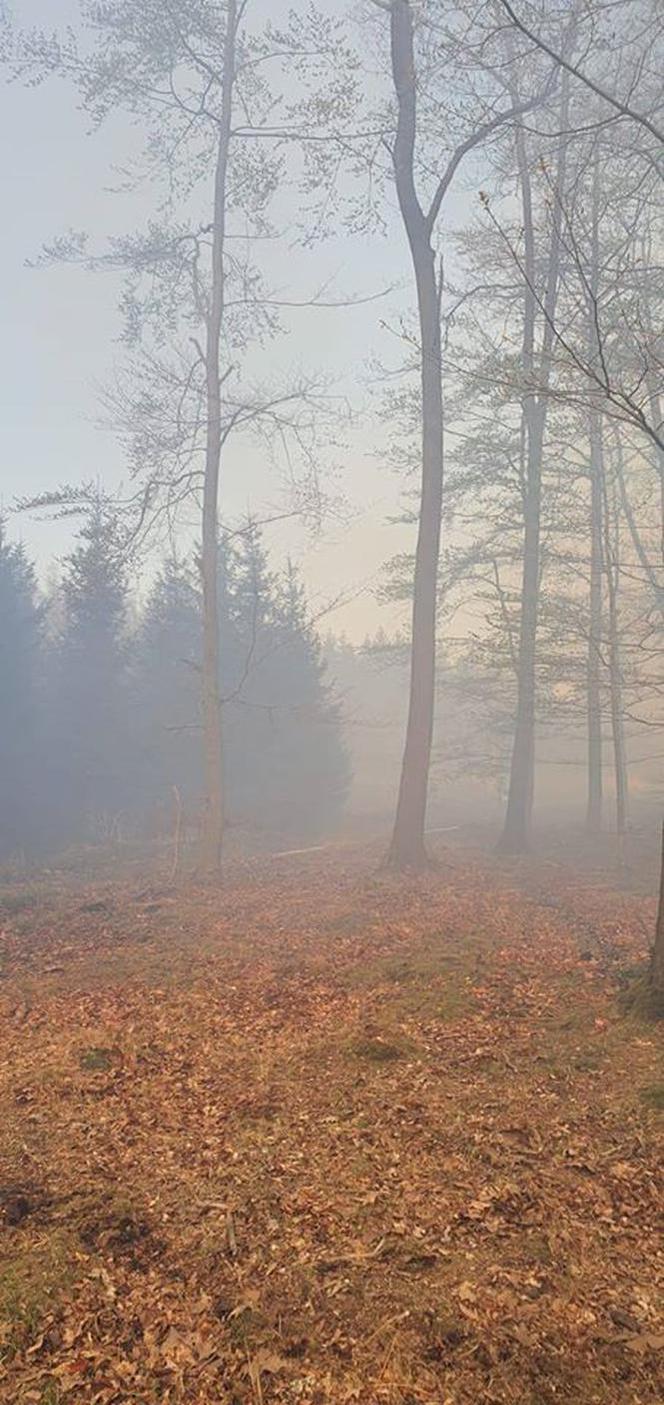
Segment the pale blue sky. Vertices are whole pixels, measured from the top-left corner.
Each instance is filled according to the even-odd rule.
[[[74,91],[56,80],[32,90],[13,84],[0,87],[0,128],[3,144],[3,255],[1,263],[3,333],[0,344],[2,503],[9,510],[17,494],[34,494],[65,482],[97,477],[111,486],[123,476],[122,452],[111,433],[99,426],[99,391],[122,356],[116,277],[66,268],[30,269],[25,264],[51,236],[71,228],[89,230],[92,238],[139,227],[150,208],[150,195],[109,193],[113,162],[121,163],[131,149],[131,134],[119,120],[91,136]],[[396,617],[371,594],[384,559],[405,545],[404,531],[385,522],[398,506],[400,485],[380,461],[381,426],[370,405],[363,409],[370,357],[393,355],[382,320],[394,320],[410,291],[410,271],[404,237],[395,218],[388,239],[340,237],[306,254],[286,253],[287,264],[270,270],[286,296],[303,297],[332,275],[336,293],[356,295],[395,285],[398,290],[379,302],[345,310],[305,310],[292,314],[289,336],[274,341],[267,356],[277,365],[314,365],[335,379],[338,391],[352,397],[358,414],[338,483],[349,503],[349,522],[327,524],[314,544],[293,526],[275,529],[271,544],[276,557],[290,551],[300,560],[313,596],[319,602],[344,587],[360,594],[329,620],[356,637]],[[259,461],[252,463],[245,450],[241,461],[231,456],[224,479],[223,511],[233,516],[250,507],[259,514],[264,499],[277,497]],[[10,530],[24,539],[43,569],[49,558],[67,549],[68,526],[19,518]],[[77,6],[69,0],[13,0],[15,22],[56,28],[76,16]],[[465,197],[460,192],[450,213],[458,213]]]

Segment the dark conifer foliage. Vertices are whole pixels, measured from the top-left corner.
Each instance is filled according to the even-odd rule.
[[[291,565],[283,577],[271,571],[257,528],[251,524],[239,534],[222,540],[219,555],[220,642],[220,695],[224,718],[224,787],[227,824],[274,834],[319,835],[338,820],[349,783],[348,762],[341,738],[341,718],[325,682],[325,670],[316,633],[309,620],[303,589]],[[135,642],[133,678],[139,775],[143,784],[138,809],[158,824],[175,786],[186,813],[196,806],[203,790],[200,757],[200,709],[198,680],[201,664],[201,597],[195,565],[171,559],[163,567],[149,597]]]
[[[0,756],[1,795],[0,816],[0,856],[19,856],[41,839],[41,825],[38,800],[41,782],[39,748],[39,681],[43,632],[43,607],[39,602],[34,572],[22,546],[8,541],[4,522],[0,519]]]
[[[151,826],[159,822],[163,811],[170,803],[169,791],[176,787],[183,803],[190,806],[202,791],[200,728],[201,600],[197,574],[190,564],[173,555],[164,562],[150,592],[134,639],[131,678],[133,737],[140,788],[134,802],[139,821],[142,817]]]
[[[130,736],[127,682],[128,646],[128,586],[117,517],[101,496],[89,511],[79,531],[77,545],[65,561],[62,585],[62,624],[52,645],[54,655],[50,665],[52,732],[51,765],[54,775],[58,827],[61,833],[91,837],[111,833],[127,803],[131,787]]]
[[[102,495],[86,511],[74,548],[64,561],[62,578],[48,609],[40,600],[33,571],[21,546],[11,544],[0,526],[0,643],[4,664],[0,686],[0,761],[3,783],[0,804],[0,859],[29,858],[73,844],[151,837],[170,831],[175,797],[188,826],[200,822],[205,787],[201,751],[200,675],[202,652],[202,608],[199,561],[170,555],[159,570],[140,611],[132,598],[121,523]],[[224,779],[227,825],[265,835],[318,836],[338,822],[349,784],[349,765],[342,740],[340,711],[329,690],[317,635],[309,618],[304,591],[292,565],[281,575],[271,569],[257,528],[251,525],[222,542],[219,555],[221,698],[225,724]]]
[[[304,591],[291,564],[282,578],[270,573],[258,531],[250,527],[235,549],[225,548],[222,564],[222,699],[226,711],[227,749],[226,773],[229,803],[240,819],[254,817],[268,829],[317,836],[339,818],[349,782],[349,766],[342,740],[339,711],[327,687],[319,642],[308,617]]]

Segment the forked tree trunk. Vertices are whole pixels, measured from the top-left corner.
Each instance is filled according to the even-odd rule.
[[[220,359],[225,303],[224,251],[226,231],[226,204],[237,30],[237,0],[228,0],[224,54],[222,103],[216,158],[212,230],[211,293],[207,312],[205,356],[207,420],[203,502],[201,567],[203,604],[202,710],[205,776],[205,795],[200,858],[203,871],[212,875],[220,870],[224,828],[223,737],[220,686],[220,666],[218,580],[218,532],[220,467],[222,439],[221,380]]]
[[[417,124],[416,89],[412,15],[407,0],[395,0],[391,7],[391,51],[393,78],[398,104],[398,125],[393,156],[396,186],[400,209],[407,234],[416,281],[420,335],[422,418],[422,468],[418,539],[416,551],[413,602],[409,709],[397,807],[388,863],[397,868],[425,866],[427,859],[425,843],[426,809],[434,717],[437,592],[443,481],[443,432],[442,353],[440,323],[440,291],[437,278],[431,224],[423,212],[415,188],[414,159]]]
[[[526,445],[523,566],[521,583],[516,715],[506,815],[498,850],[505,853],[520,853],[529,849],[534,787],[536,698],[536,662],[541,573],[541,529],[542,461],[548,404],[547,395],[552,366],[553,330],[559,283],[563,200],[566,164],[566,138],[562,137],[558,155],[549,257],[544,302],[545,315],[539,356],[535,356],[536,298],[536,256],[530,172],[524,134],[519,128],[516,141],[523,205],[525,278],[522,365],[526,387],[523,410]],[[561,132],[565,133],[568,123],[568,82],[562,78],[560,121]]]
[[[422,469],[418,535],[413,590],[410,691],[407,727],[396,815],[388,861],[393,867],[422,866],[427,862],[425,842],[426,808],[434,718],[437,595],[443,485],[443,412],[440,307],[442,280],[437,277],[433,233],[442,203],[458,165],[465,155],[506,122],[535,106],[539,98],[515,103],[512,108],[479,124],[474,133],[456,148],[439,180],[431,205],[425,214],[417,192],[415,176],[416,161],[418,80],[415,65],[413,8],[410,0],[375,0],[389,12],[392,78],[397,102],[397,124],[392,157],[398,201],[411,252],[418,301],[421,369]]]

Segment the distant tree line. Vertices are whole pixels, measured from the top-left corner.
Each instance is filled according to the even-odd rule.
[[[635,742],[649,748],[661,731],[664,504],[662,181],[662,0],[495,0],[479,7],[473,0],[377,0],[359,6],[267,6],[239,0],[170,0],[167,6],[130,0],[80,1],[78,25],[61,33],[19,30],[4,43],[11,74],[32,86],[56,77],[74,89],[94,132],[107,119],[129,119],[137,139],[129,164],[137,188],[155,192],[150,214],[138,207],[139,226],[100,243],[81,232],[55,236],[40,260],[118,273],[125,357],[107,401],[125,446],[137,531],[146,536],[196,506],[200,528],[201,623],[200,714],[205,805],[201,864],[218,872],[229,805],[223,766],[232,714],[221,662],[224,602],[218,563],[229,448],[241,436],[259,436],[288,490],[288,512],[320,510],[321,447],[336,439],[328,384],[306,353],[304,374],[261,350],[289,329],[288,308],[338,305],[337,299],[298,286],[299,250],[342,232],[369,244],[396,235],[411,277],[390,314],[380,453],[407,471],[412,548],[394,563],[392,587],[410,613],[408,707],[389,861],[397,869],[427,866],[427,809],[441,687],[441,660],[455,660],[457,694],[492,721],[491,770],[507,774],[502,851],[522,854],[532,842],[536,776],[547,729],[565,718],[585,742],[587,827],[593,835],[606,825],[604,787],[610,773],[620,842],[628,827],[630,770]],[[457,224],[454,205],[465,186],[475,210]]]
[[[200,741],[201,595],[197,561],[172,555],[163,562],[141,609],[132,592],[118,523],[111,506],[102,499],[87,512],[57,586],[44,596],[23,546],[12,542],[0,523],[0,648],[3,660],[0,688],[0,858],[31,857],[71,844],[123,836],[151,835],[173,826],[174,796],[185,814],[203,823],[204,774]],[[218,554],[220,612],[221,700],[225,720],[223,762],[230,823],[259,829],[267,834],[319,835],[339,819],[349,782],[349,765],[342,741],[340,712],[325,677],[325,664],[296,571],[290,566],[280,575],[269,568],[258,529],[251,524],[231,538],[221,538]]]

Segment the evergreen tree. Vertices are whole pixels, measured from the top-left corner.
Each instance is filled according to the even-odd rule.
[[[320,641],[309,619],[304,588],[290,560],[277,600],[277,631],[280,643],[275,655],[277,688],[284,694],[291,690],[292,706],[285,695],[282,735],[275,752],[275,782],[288,796],[288,822],[294,830],[315,834],[324,832],[339,820],[349,789],[351,777],[350,758],[343,741],[341,711],[326,677],[327,669]]]
[[[220,555],[221,692],[225,723],[224,768],[228,817],[234,822],[258,822],[270,827],[269,805],[271,739],[276,723],[269,686],[268,662],[275,642],[272,636],[275,579],[270,573],[258,530],[250,522],[236,544],[226,541]]]
[[[81,838],[108,831],[125,805],[131,792],[132,763],[128,711],[127,667],[128,663],[127,628],[128,590],[118,520],[111,507],[100,496],[90,509],[78,534],[78,544],[66,559],[62,588],[63,617],[53,669],[54,762],[59,783],[59,828]]]
[[[349,762],[341,739],[341,718],[325,682],[325,666],[316,634],[308,620],[304,591],[291,565],[282,580],[270,572],[258,530],[249,526],[235,555],[231,571],[232,585],[222,617],[222,696],[226,697],[227,786],[234,811],[275,831],[288,831],[304,837],[320,834],[338,819],[349,785]]]
[[[140,782],[140,794],[136,798],[137,807],[145,814],[170,803],[170,791],[175,785],[184,804],[201,794],[203,787],[200,740],[201,599],[196,576],[191,566],[172,555],[164,564],[151,590],[135,642],[132,697],[135,705],[134,712],[137,770],[134,778]]]
[[[38,832],[53,843],[109,836],[120,816],[144,828],[171,806],[171,790],[176,786],[189,814],[204,791],[200,752],[201,599],[197,573],[191,563],[167,559],[153,586],[132,645],[129,641],[127,580],[118,518],[102,496],[87,511],[75,548],[66,559],[51,620],[51,646],[45,657],[48,706],[37,720],[43,606],[37,605],[34,575],[22,551],[0,534],[0,605],[6,666],[0,700],[4,797],[0,827],[0,849],[7,853],[32,844]],[[291,565],[281,578],[270,569],[258,530],[250,525],[236,542],[226,540],[219,559],[221,694],[225,717],[224,769],[228,819],[233,823],[307,838],[324,832],[337,820],[349,785],[349,764],[342,740],[340,714],[327,684],[320,644],[308,617],[304,591]]]
[[[251,524],[236,538],[226,537],[219,552],[218,581],[220,608],[220,693],[224,715],[224,786],[227,822],[275,833],[319,834],[336,821],[347,792],[350,771],[341,738],[341,718],[325,682],[325,668],[316,634],[308,620],[304,592],[292,567],[282,580],[270,569],[258,529]],[[165,563],[151,591],[135,641],[131,691],[133,723],[132,811],[141,822],[171,809],[171,790],[176,785],[187,815],[204,792],[200,753],[200,709],[198,679],[201,663],[202,616],[198,575],[192,564],[172,558]]]
[[[0,856],[4,858],[32,848],[41,835],[40,783],[41,779],[38,751],[39,692],[43,615],[43,607],[39,604],[34,572],[22,546],[8,542],[4,523],[0,517],[0,650],[2,657],[0,676],[0,774],[2,787],[0,805]]]

